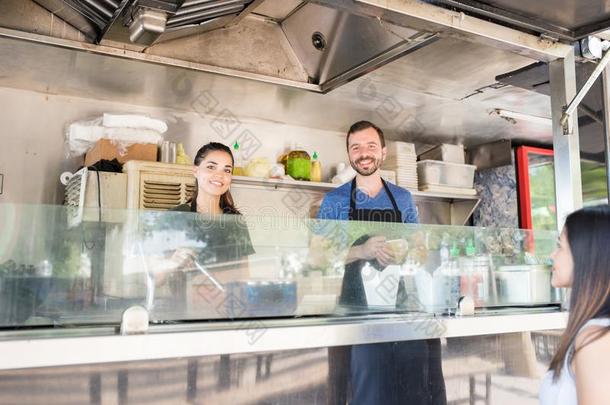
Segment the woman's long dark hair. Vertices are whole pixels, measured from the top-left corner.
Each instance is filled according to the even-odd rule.
[[[213,151],[219,151],[226,152],[231,158],[231,163],[234,167],[234,158],[229,147],[221,143],[215,142],[210,142],[199,149],[196,154],[194,160],[194,165],[198,167],[208,154]],[[224,214],[241,214],[235,206],[229,189],[220,197],[220,207]],[[194,210],[196,207],[196,202],[198,194],[198,184],[196,179],[194,195],[192,197],[191,206]]]
[[[564,229],[573,259],[573,280],[570,301],[570,312],[567,326],[562,336],[558,350],[551,362],[549,369],[554,372],[554,379],[558,378],[561,372],[570,347],[575,341],[576,337],[581,329],[589,320],[600,317],[610,317],[610,205],[601,205],[594,207],[581,209],[571,214],[567,217]],[[598,339],[610,331],[610,326],[592,335],[578,350],[584,346]]]

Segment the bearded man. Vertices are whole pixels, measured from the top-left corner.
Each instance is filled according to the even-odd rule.
[[[343,347],[329,348],[329,381],[330,385],[329,404],[371,405],[396,405],[401,404],[446,405],[446,395],[441,363],[441,344],[439,339],[366,344]],[[318,214],[318,219],[402,223],[418,223],[417,209],[409,191],[382,179],[378,171],[387,154],[383,132],[380,128],[368,121],[359,121],[351,126],[347,135],[346,144],[350,164],[357,174],[353,180],[326,194]],[[400,264],[383,234],[364,235],[354,242],[347,255],[339,305],[355,314],[364,314],[377,311],[368,304],[364,290],[362,272],[366,267],[382,271],[388,266]],[[399,288],[406,294],[402,280]]]

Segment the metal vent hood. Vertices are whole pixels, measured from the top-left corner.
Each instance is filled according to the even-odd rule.
[[[364,17],[312,3],[304,5],[282,22],[282,29],[296,56],[307,73],[310,82],[320,85],[326,91],[335,88],[394,60],[433,42],[437,39],[434,35],[394,25],[369,17]]]
[[[33,0],[65,21],[70,23],[83,32],[91,42],[100,43],[104,41],[113,41],[130,43],[137,47],[146,47],[157,41],[161,35],[182,29],[197,26],[221,18],[229,18],[225,21],[234,20],[241,13],[248,10],[249,5],[255,6],[256,2],[252,0]]]
[[[33,0],[53,14],[81,31],[89,43],[208,66],[217,73],[253,78],[325,93],[392,61],[437,40],[434,34],[407,28],[386,22],[379,18],[352,13],[348,10],[335,8],[331,5],[295,0]]]

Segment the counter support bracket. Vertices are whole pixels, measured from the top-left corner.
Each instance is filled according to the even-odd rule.
[[[603,72],[610,61],[610,51],[606,51],[606,52],[586,82],[575,97],[571,101],[565,109],[560,121],[566,136],[572,133],[573,128],[570,124],[571,122],[573,126],[573,120],[570,120],[573,114],[589,91],[594,84],[599,75]]]

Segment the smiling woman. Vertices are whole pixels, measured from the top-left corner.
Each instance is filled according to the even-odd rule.
[[[181,225],[176,222],[182,221],[186,232],[203,243],[205,247],[196,251],[186,248],[179,248],[173,253],[172,258],[178,268],[185,272],[196,269],[202,273],[193,278],[189,286],[194,289],[196,297],[190,305],[195,306],[195,300],[204,304],[204,308],[214,308],[222,316],[236,316],[232,309],[234,305],[233,294],[226,292],[233,286],[250,278],[248,256],[255,254],[246,223],[239,220],[240,212],[236,209],[230,191],[234,166],[234,159],[230,149],[222,143],[211,142],[200,148],[195,156],[193,173],[196,179],[196,189],[190,203],[180,205],[173,210],[202,214],[194,218],[190,215],[182,215],[178,218],[171,218],[173,228]],[[196,390],[196,380],[198,372],[198,360],[190,360],[187,368],[189,384]],[[230,373],[230,362],[229,355],[222,355],[218,373],[221,379]],[[173,283],[185,286],[184,275],[177,271],[179,281]]]
[[[234,204],[230,191],[234,161],[231,151],[225,144],[213,142],[205,145],[199,149],[195,157],[193,173],[196,179],[196,190],[190,203],[179,205],[173,210],[190,212],[202,214],[196,218],[188,216],[179,219],[186,222],[184,227],[199,240],[204,241],[207,248],[198,253],[188,249],[177,249],[172,258],[183,267],[192,267],[193,261],[201,265],[213,265],[218,269],[223,270],[223,276],[218,276],[225,281],[233,281],[243,278],[248,278],[247,257],[254,253],[247,226],[244,222],[234,217],[228,217],[221,214],[230,214],[241,215]],[[216,250],[216,256],[212,258],[206,256],[213,246]],[[177,218],[171,217],[172,222],[176,222]]]
[[[194,212],[213,214],[239,214],[239,211],[235,208],[232,197],[229,190],[231,183],[234,164],[234,159],[230,149],[226,145],[216,142],[212,142],[205,145],[198,150],[194,160],[194,175],[196,179],[196,190],[191,202],[190,210]]]

